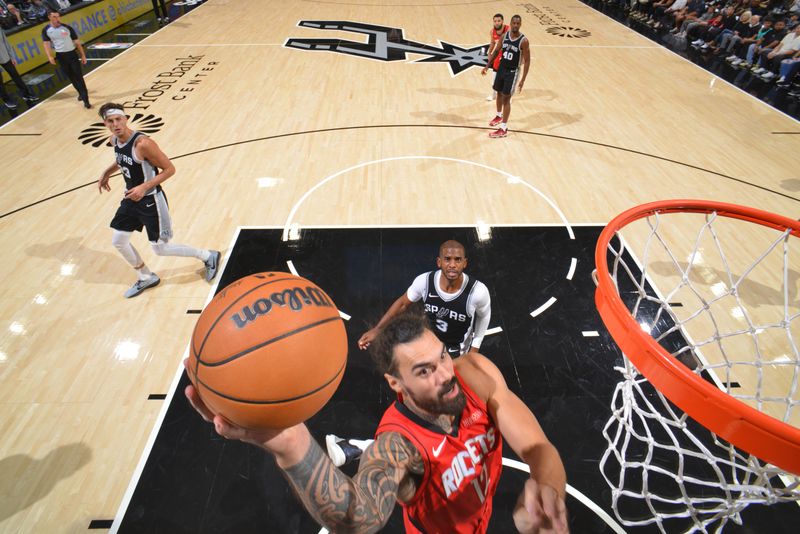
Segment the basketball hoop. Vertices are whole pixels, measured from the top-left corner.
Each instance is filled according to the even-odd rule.
[[[711,201],[672,200],[649,203],[628,210],[613,219],[601,233],[596,249],[596,306],[606,326],[623,353],[622,381],[617,385],[612,403],[612,415],[603,432],[609,444],[600,468],[611,488],[614,510],[620,520],[630,526],[655,523],[665,533],[664,520],[684,521],[688,532],[704,531],[714,523],[740,522],[739,514],[748,504],[800,501],[800,353],[795,340],[800,341],[800,298],[797,287],[800,268],[800,222],[757,209]],[[661,495],[656,486],[669,488]]]

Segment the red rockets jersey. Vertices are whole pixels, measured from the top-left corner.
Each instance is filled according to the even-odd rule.
[[[424,462],[424,474],[413,498],[403,505],[406,533],[443,534],[473,534],[486,532],[492,511],[492,500],[502,471],[502,437],[488,413],[485,403],[467,387],[457,374],[460,386],[465,394],[467,402],[455,425],[454,434],[449,434],[416,415],[398,399],[385,413],[375,433],[396,432],[407,438],[419,451]]]
[[[509,30],[509,25],[504,24],[499,34],[493,25],[491,32],[491,43],[497,42],[501,39],[503,34]],[[498,53],[492,66],[495,71],[499,68],[500,59],[503,53]]]

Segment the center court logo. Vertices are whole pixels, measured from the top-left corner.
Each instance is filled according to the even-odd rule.
[[[96,148],[102,145],[111,146],[110,140],[111,134],[103,122],[95,122],[81,132],[77,139],[84,145],[90,145]],[[155,115],[151,114],[137,113],[132,117],[128,114],[128,124],[131,129],[147,134],[151,134],[156,133],[162,129],[164,125],[163,119]]]
[[[368,36],[367,42],[346,40],[338,38],[290,38],[285,42],[284,47],[310,51],[323,51],[343,54],[380,61],[402,61],[407,59],[407,54],[427,56],[415,62],[436,62],[448,64],[452,74],[456,75],[473,66],[480,67],[486,66],[487,60],[486,45],[481,45],[470,48],[465,48],[440,41],[440,47],[404,39],[403,29],[346,21],[325,21],[301,20],[297,26],[322,30],[333,30],[359,34]]]

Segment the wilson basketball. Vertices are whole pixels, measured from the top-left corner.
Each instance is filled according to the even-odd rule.
[[[200,315],[192,336],[188,374],[204,403],[215,413],[242,427],[254,429],[263,428],[285,428],[304,421],[316,413],[332,396],[341,380],[346,366],[347,344],[345,329],[336,306],[325,292],[309,280],[284,272],[266,272],[248,276],[233,283],[219,292]]]

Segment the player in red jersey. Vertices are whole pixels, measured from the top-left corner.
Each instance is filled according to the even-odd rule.
[[[509,30],[509,26],[504,23],[504,16],[500,13],[496,13],[493,18],[493,26],[490,32],[490,44],[486,55],[491,56],[495,48],[499,46],[503,35]],[[500,55],[498,54],[492,66],[493,71],[497,72],[500,62]],[[494,91],[485,99],[488,101],[496,100],[496,91]]]
[[[239,428],[216,416],[203,405],[192,386],[186,387],[186,395],[195,408],[223,437],[245,441],[271,452],[311,516],[332,532],[374,532],[385,526],[397,501],[403,506],[407,533],[485,533],[491,513],[493,495],[501,473],[502,439],[529,465],[531,475],[523,487],[512,515],[520,533],[568,533],[565,502],[566,476],[559,454],[548,440],[532,412],[509,388],[494,363],[477,353],[469,353],[453,361],[420,312],[416,311],[400,315],[385,326],[370,347],[370,355],[399,399],[384,413],[373,443],[364,451],[357,474],[351,479],[337,469],[303,424],[279,431],[256,431]]]

